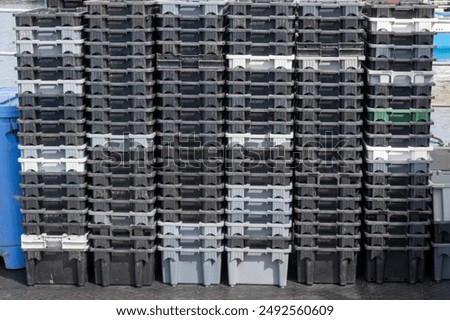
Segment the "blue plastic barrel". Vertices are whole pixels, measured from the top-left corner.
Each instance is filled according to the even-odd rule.
[[[25,267],[24,257],[20,245],[20,238],[23,231],[21,221],[20,203],[17,198],[20,192],[20,167],[18,161],[20,154],[18,147],[18,139],[16,133],[18,129],[17,119],[18,115],[16,94],[17,88],[4,87],[0,89],[0,255],[3,259],[7,269],[20,269]]]

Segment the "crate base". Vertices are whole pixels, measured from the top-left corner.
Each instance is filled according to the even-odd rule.
[[[87,253],[84,251],[25,251],[27,281],[28,285],[32,286],[36,284],[50,284],[73,285],[84,286],[88,278],[87,267]]]
[[[94,265],[95,283],[102,286],[117,285],[127,285],[139,287],[152,285],[155,275],[155,256],[156,246],[148,250],[136,250],[132,249],[128,250],[97,249],[91,248],[94,258]]]

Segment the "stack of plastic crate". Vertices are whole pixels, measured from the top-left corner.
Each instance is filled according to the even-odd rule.
[[[226,245],[228,268],[228,281],[231,286],[238,284],[265,284],[286,286],[292,222],[293,162],[293,130],[294,72],[295,4],[291,1],[264,0],[260,1],[241,0],[229,2],[228,56],[227,106],[226,153],[227,196],[226,201]]]
[[[83,7],[83,1],[85,0],[47,0],[47,7],[52,8],[72,8]]]
[[[223,54],[225,46],[225,12],[228,1],[218,0],[182,1],[174,0],[158,1],[159,12],[157,16],[157,46],[158,96],[157,100],[158,124],[158,177],[159,249],[161,253],[163,282],[173,285],[187,283],[210,285],[220,283],[223,246],[224,182],[223,156],[225,80],[225,59]]]
[[[397,3],[388,3],[376,0],[367,4],[364,9],[364,27],[366,31],[366,49],[367,54],[366,73],[364,130],[365,158],[364,225],[365,267],[366,280],[381,283],[387,281],[394,281],[414,283],[423,279],[426,253],[429,248],[429,228],[431,215],[430,176],[429,166],[430,160],[430,131],[431,93],[433,77],[432,64],[434,13],[433,6],[415,1],[401,1]]]
[[[325,283],[349,284],[355,282],[358,254],[360,247],[362,164],[362,103],[364,46],[362,40],[361,15],[362,3],[354,0],[330,1],[300,1],[298,3],[297,26],[297,55],[295,129],[295,155],[296,161],[294,207],[294,235],[297,269],[297,281],[304,284]]]
[[[87,19],[88,23],[86,44],[88,102],[87,115],[89,150],[89,170],[90,236],[94,262],[95,282],[104,286],[117,284],[138,286],[151,285],[154,277],[156,242],[156,193],[154,157],[155,148],[154,89],[154,14],[155,6],[153,1],[100,1],[95,0],[84,2],[88,9]]]
[[[87,231],[86,162],[84,89],[85,83],[83,61],[83,21],[84,10],[64,11],[60,9],[38,9],[22,13],[16,14],[19,108],[20,114],[18,135],[20,139],[22,192],[21,201],[24,231],[22,238],[22,247],[26,256],[27,278],[29,285],[41,283],[72,284],[84,285],[87,277],[87,256],[88,244]]]

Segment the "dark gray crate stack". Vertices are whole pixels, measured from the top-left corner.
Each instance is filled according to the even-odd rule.
[[[154,63],[154,19],[155,3],[151,1],[100,1],[94,0],[84,2],[88,9],[86,17],[88,22],[86,47],[88,103],[87,114],[89,149],[89,179],[90,229],[91,251],[93,255],[95,282],[104,286],[111,285],[131,285],[138,286],[151,285],[154,278],[156,242],[156,225],[155,142],[154,100],[155,96]]]
[[[297,16],[297,54],[295,130],[295,155],[296,161],[294,207],[294,224],[293,228],[297,268],[297,282],[308,284],[321,283],[334,283],[345,285],[355,282],[358,256],[361,235],[362,139],[362,65],[364,50],[362,39],[361,18],[362,2],[350,0],[340,1],[299,1]]]
[[[238,284],[265,284],[286,286],[289,254],[291,250],[293,171],[293,111],[294,91],[295,5],[293,1],[262,0],[256,1],[240,0],[229,2],[228,56],[227,106],[226,153],[227,196],[226,201],[226,225],[228,281],[231,286]]]
[[[161,253],[163,282],[174,285],[186,283],[209,285],[220,283],[223,246],[224,185],[223,142],[224,137],[225,77],[225,12],[228,1],[218,0],[184,1],[168,0],[158,2],[157,27],[157,47],[158,95],[157,99],[158,125],[158,177],[159,249]]]
[[[84,0],[46,0],[47,2],[47,7],[52,8],[68,8],[72,9],[74,8],[83,7],[83,4]],[[104,2],[108,1],[109,0],[104,0]]]
[[[17,53],[20,121],[18,135],[20,139],[22,190],[21,202],[23,218],[24,234],[22,238],[22,247],[25,252],[28,284],[74,284],[83,285],[87,279],[87,204],[85,122],[83,49],[84,39],[84,8],[79,10],[39,9],[16,14]]]
[[[389,281],[414,283],[423,280],[426,255],[429,247],[431,209],[430,180],[430,129],[431,93],[433,77],[432,67],[433,55],[433,29],[435,21],[433,6],[419,1],[401,1],[397,3],[389,3],[374,1],[365,5],[363,25],[366,30],[366,71],[364,131],[365,157],[365,182],[364,189],[365,207],[364,222],[365,270],[366,280],[380,283]]]

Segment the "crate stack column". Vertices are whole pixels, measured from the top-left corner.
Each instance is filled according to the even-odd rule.
[[[184,1],[174,0],[158,1],[157,30],[157,45],[158,97],[157,101],[158,121],[158,192],[159,234],[163,282],[174,285],[187,283],[209,285],[220,284],[223,244],[224,187],[223,142],[224,137],[225,63],[225,12],[228,1],[218,0]]]
[[[229,9],[227,90],[226,167],[227,182],[226,213],[226,245],[228,268],[228,281],[231,286],[238,284],[264,284],[286,286],[288,262],[291,245],[293,174],[293,126],[294,72],[295,4],[291,1],[255,1],[243,0],[230,2]]]
[[[408,282],[413,283],[423,280],[426,254],[429,249],[429,227],[431,215],[430,179],[430,130],[431,92],[433,81],[432,63],[434,14],[433,6],[423,3],[403,1],[396,3],[373,1],[364,6],[364,24],[367,34],[366,43],[367,49],[364,128],[365,160],[365,206],[364,224],[365,268],[366,280],[381,283],[387,281]]]
[[[89,198],[91,223],[89,224],[94,264],[95,282],[104,286],[111,285],[131,285],[138,286],[151,285],[154,278],[156,239],[156,193],[154,157],[155,147],[154,90],[155,86],[154,75],[154,1],[126,1],[114,2],[93,0],[84,2],[88,9],[87,47],[88,101],[87,116],[89,149]]]
[[[21,186],[22,192],[21,201],[24,231],[22,238],[22,247],[25,253],[28,284],[74,284],[83,285],[87,279],[87,261],[88,239],[87,233],[86,162],[84,89],[85,85],[83,61],[84,27],[84,10],[39,9],[16,14],[18,92],[20,117],[19,121],[20,157],[22,182]]]
[[[295,120],[295,157],[296,161],[294,207],[294,238],[297,263],[297,282],[308,284],[321,283],[333,283],[344,285],[355,282],[357,261],[361,233],[362,141],[362,102],[364,46],[362,40],[361,15],[362,3],[354,0],[334,1],[305,1],[299,0],[297,18],[297,56]]]

